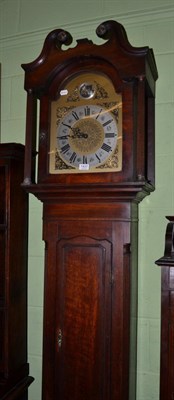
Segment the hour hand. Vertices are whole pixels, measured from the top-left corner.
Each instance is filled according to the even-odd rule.
[[[88,135],[85,133],[81,132],[79,128],[71,128],[74,134],[73,136],[72,134],[72,138],[88,138]]]
[[[73,138],[71,139],[80,138],[87,138],[88,136],[88,135],[82,132],[74,132],[74,134],[70,135],[65,135],[57,137],[61,140],[66,140],[68,138]]]
[[[74,127],[74,128],[67,124],[63,123],[63,125],[69,128],[73,133],[73,135],[69,135],[61,136],[61,140],[62,138],[66,139],[67,137],[76,138],[86,138],[89,136],[85,133],[81,132],[79,128],[75,127],[77,128]]]

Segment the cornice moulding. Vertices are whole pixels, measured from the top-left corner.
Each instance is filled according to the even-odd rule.
[[[156,9],[151,9],[150,11],[144,10],[136,12],[136,11],[125,14],[121,13],[116,15],[106,15],[101,17],[93,18],[83,21],[78,21],[75,23],[63,24],[63,26],[52,26],[42,29],[30,32],[24,32],[0,38],[0,44],[1,50],[4,48],[18,47],[29,45],[34,45],[42,43],[45,38],[50,31],[58,28],[62,28],[70,32],[73,37],[75,41],[80,37],[87,37],[97,42],[100,42],[96,35],[95,31],[98,25],[105,20],[115,20],[123,24],[126,30],[130,27],[135,27],[142,26],[144,23],[146,26],[154,23],[158,23],[162,21],[168,23],[174,20],[174,6],[169,6],[167,7],[163,7]]]

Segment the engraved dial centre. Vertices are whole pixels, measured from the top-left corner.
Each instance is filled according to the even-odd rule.
[[[89,154],[93,153],[99,149],[102,145],[104,140],[104,130],[102,126],[98,121],[91,118],[85,117],[85,118],[76,122],[73,126],[73,131],[74,135],[70,136],[69,141],[69,143],[73,150],[79,153],[80,154]]]

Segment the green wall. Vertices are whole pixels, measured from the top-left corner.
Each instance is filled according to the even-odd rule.
[[[165,228],[166,224],[165,215],[172,215],[174,211],[174,160],[173,156],[174,146],[174,0],[109,0],[0,0],[0,58],[2,66],[1,113],[2,118],[1,129],[1,142],[25,142],[25,126],[26,94],[23,89],[24,81],[24,75],[20,65],[32,61],[38,56],[47,33],[53,29],[62,27],[72,33],[74,40],[85,36],[96,42],[95,29],[103,20],[114,19],[123,24],[126,29],[130,43],[135,46],[142,46],[147,45],[153,48],[159,73],[157,84],[156,111],[156,191],[148,197],[141,203],[139,211],[139,309],[138,332],[138,371],[137,400],[159,400],[160,314],[160,272],[159,267],[155,266],[154,261],[163,255]],[[29,330],[28,334],[30,373],[36,378],[29,391],[29,400],[40,400],[41,392],[41,370],[43,301],[44,245],[42,241],[42,205],[31,195],[30,202],[29,257]]]

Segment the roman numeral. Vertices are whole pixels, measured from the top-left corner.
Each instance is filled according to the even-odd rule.
[[[74,152],[73,152],[70,158],[70,162],[74,162],[76,160],[77,154]]]
[[[83,164],[87,164],[87,157],[85,156],[83,156]]]
[[[112,150],[111,146],[107,145],[109,144],[103,143],[103,146],[102,144],[101,149],[107,152],[111,151]]]
[[[95,155],[98,160],[100,164],[101,160],[97,154],[95,154]]]
[[[105,134],[105,138],[114,138],[115,137],[115,133],[113,132],[106,132]]]
[[[84,112],[85,112],[85,116],[90,116],[90,109],[87,105],[87,107],[85,107]]]
[[[77,120],[79,120],[79,117],[77,113],[73,111],[72,112],[72,116]]]
[[[104,127],[110,124],[113,120],[112,118],[111,120],[109,120],[102,124],[103,126]]]
[[[71,145],[67,144],[65,145],[61,148],[61,152],[65,154],[70,148],[70,146]]]

